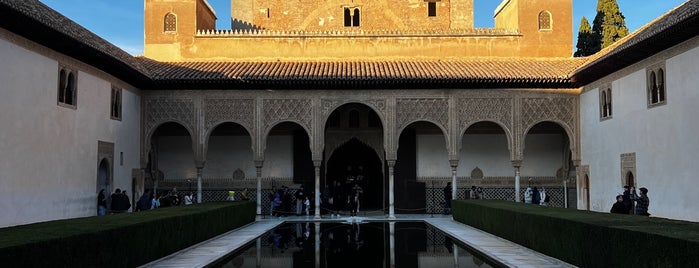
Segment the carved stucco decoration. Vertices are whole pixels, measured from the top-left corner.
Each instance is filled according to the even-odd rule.
[[[364,104],[368,106],[374,110],[381,118],[385,118],[386,101],[382,99],[356,100],[340,100],[322,99],[321,104],[322,118],[327,119],[333,111],[334,111],[339,107],[345,104],[351,103],[355,103]]]
[[[196,124],[196,112],[194,102],[190,99],[169,99],[159,98],[157,99],[150,99],[146,100],[145,108],[146,114],[146,128],[152,135],[153,128],[161,123],[173,121],[184,124],[184,125],[189,131],[193,131]],[[195,133],[190,133],[190,135],[195,135]]]
[[[566,129],[570,139],[574,141],[574,137],[570,136],[573,133],[567,131],[573,131],[575,126],[574,119],[575,121],[576,102],[574,98],[524,98],[522,101],[522,108],[521,112],[522,120],[522,131],[526,131],[537,123],[544,121],[551,121],[563,123],[562,127]]]
[[[429,121],[437,124],[444,130],[448,131],[449,113],[449,106],[448,99],[444,98],[404,98],[402,99],[397,99],[397,129],[401,130],[409,124],[415,121],[422,120]],[[448,137],[448,133],[444,134]]]
[[[204,103],[205,122],[204,126],[207,133],[213,127],[223,122],[235,122],[244,126],[249,131],[251,136],[255,135],[254,125],[255,101],[252,99],[206,99]]]
[[[263,115],[264,129],[269,132],[269,127],[278,122],[283,121],[292,121],[297,122],[303,126],[308,131],[312,131],[313,111],[312,101],[309,99],[265,99],[263,102]]]
[[[385,157],[383,143],[383,133],[380,131],[343,131],[341,132],[335,132],[326,134],[325,141],[325,159],[330,159],[330,158],[335,150],[351,140],[353,138],[368,146],[374,150],[383,164]]]
[[[460,98],[458,101],[458,105],[457,109],[459,122],[459,128],[463,133],[469,125],[482,121],[490,121],[502,124],[506,127],[505,131],[511,132],[512,128],[512,116],[513,98]]]
[[[479,167],[475,167],[471,172],[471,178],[474,179],[480,179],[484,178],[484,176],[483,172]]]

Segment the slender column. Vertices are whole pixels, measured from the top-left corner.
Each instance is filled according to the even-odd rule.
[[[564,207],[567,208],[569,207],[568,200],[568,194],[567,183],[568,179],[564,179],[563,181],[564,199]]]
[[[391,268],[395,267],[395,222],[389,222],[389,260],[390,266]]]
[[[457,172],[458,160],[450,160],[451,169],[452,177],[452,200],[458,199],[457,198]]]
[[[256,184],[257,182],[256,189],[256,203],[257,207],[256,212],[257,216],[262,214],[262,207],[261,203],[262,197],[261,199],[262,193],[262,184],[261,180],[262,176],[262,171],[263,161],[255,161],[256,171]]]
[[[321,259],[320,250],[320,242],[321,244],[320,238],[321,234],[320,233],[320,222],[316,222],[314,223],[315,231],[314,229],[315,255],[315,266],[316,268],[320,268],[320,257]]]
[[[458,254],[459,248],[456,244],[454,244],[453,249],[454,266],[455,268],[459,268]]]
[[[520,171],[521,161],[519,160],[514,160],[516,161],[512,161],[514,167],[515,173],[515,200],[513,201],[517,202],[520,202]]]
[[[314,162],[315,174],[314,203],[314,208],[315,214],[314,219],[319,219],[321,218],[320,197],[320,166],[322,162],[323,161],[317,160],[316,161],[312,161]]]
[[[202,203],[202,176],[203,166],[201,167],[197,167],[197,203]]]
[[[395,160],[387,160],[388,167],[389,171],[389,214],[388,218],[391,219],[395,219],[394,200],[394,172]]]
[[[261,267],[261,238],[257,238],[256,241],[256,267],[259,268]]]

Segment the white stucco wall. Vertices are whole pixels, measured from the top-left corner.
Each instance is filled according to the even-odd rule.
[[[622,180],[620,155],[624,153],[636,153],[636,174],[634,174],[638,187],[645,187],[649,189],[650,206],[649,211],[653,216],[699,221],[699,212],[696,208],[699,203],[699,195],[696,190],[696,164],[699,157],[699,109],[697,105],[699,101],[699,75],[699,47],[699,39],[695,38],[683,44],[604,78],[593,85],[587,86],[581,96],[581,125],[582,165],[589,165],[590,173],[590,205],[592,210],[608,212],[614,201],[614,197],[622,191]],[[656,63],[666,58],[667,104],[651,108],[647,108],[646,83],[646,67]],[[598,84],[612,81],[613,118],[600,121]]]
[[[75,63],[79,71],[77,86],[77,109],[57,106],[58,63],[56,59],[26,49],[27,41],[21,41],[22,47],[0,36],[0,135],[0,213],[0,227],[58,219],[96,215],[96,193],[98,158],[98,140],[114,143],[114,187],[131,189],[131,169],[139,167],[139,152],[140,102],[138,94],[128,90],[122,90],[123,104],[123,121],[110,120],[111,83],[102,77],[110,77],[83,64]],[[124,164],[120,165],[119,152],[124,152]],[[50,52],[52,56],[63,57]]]
[[[249,136],[213,136],[210,142],[203,174],[204,178],[230,178],[235,170],[239,168],[245,172],[246,177],[255,177],[256,173]],[[163,171],[165,179],[177,179],[196,178],[196,171],[190,138],[183,136],[164,136],[159,138],[159,170]],[[287,135],[273,135],[268,137],[262,172],[262,177],[293,177],[293,136]]]
[[[456,175],[468,177],[476,166],[482,170],[485,176],[514,176],[514,169],[512,165],[505,135],[467,135],[463,137],[459,164]],[[520,173],[524,176],[554,176],[562,164],[563,155],[561,135],[533,134],[526,137],[526,145],[524,158]],[[448,155],[444,137],[440,135],[417,135],[417,177],[451,177],[451,171],[448,160]]]

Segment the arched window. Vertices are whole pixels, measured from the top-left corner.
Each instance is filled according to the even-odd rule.
[[[552,22],[551,13],[545,10],[540,12],[538,16],[539,24],[539,30],[551,30],[552,28]]]
[[[611,117],[612,115],[612,97],[611,88],[610,88],[608,89],[607,90],[607,107],[608,115],[606,116]]]
[[[121,89],[114,87],[112,87],[111,107],[111,111],[110,115],[111,119],[117,120],[121,120],[122,110],[122,106]]]
[[[436,17],[436,2],[428,2],[428,17]]]
[[[664,63],[659,63],[646,69],[647,77],[647,94],[648,108],[664,104],[666,101],[666,89],[665,78]]]
[[[359,27],[360,25],[360,9],[355,7],[345,7],[344,10],[344,26],[347,27]]]
[[[602,91],[601,104],[602,102],[602,117],[604,118],[608,116],[607,105],[607,98],[606,91]]]
[[[165,15],[164,20],[164,31],[167,32],[176,32],[177,30],[177,20],[176,15],[172,13],[169,13]]]
[[[658,101],[660,102],[664,102],[665,100],[665,85],[664,80],[665,82],[665,76],[664,71],[661,67],[660,69],[658,69],[658,80],[657,84],[658,90]]]
[[[67,77],[66,72],[64,69],[60,69],[59,74],[58,94],[58,99],[59,103],[65,103],[65,93],[66,83]]]

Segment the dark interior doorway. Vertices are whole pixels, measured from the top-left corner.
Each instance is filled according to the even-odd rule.
[[[363,194],[361,198],[361,203],[360,212],[365,212],[368,210],[375,210],[382,209],[383,183],[382,163],[374,149],[354,138],[349,141],[335,150],[331,156],[327,163],[327,175],[326,179],[327,187],[334,193],[341,192],[348,193],[353,185],[355,181],[363,190]]]

